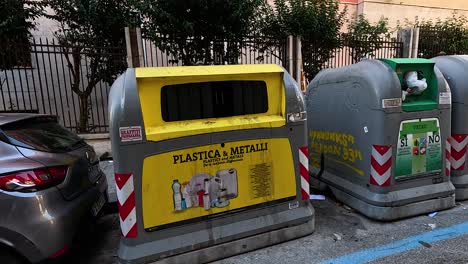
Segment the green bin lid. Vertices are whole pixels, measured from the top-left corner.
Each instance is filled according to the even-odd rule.
[[[405,87],[404,75],[410,71],[422,71],[424,76],[426,79],[428,87],[421,95],[408,96],[402,104],[402,109],[407,112],[420,111],[426,111],[436,109],[438,106],[438,85],[434,70],[435,62],[429,59],[415,58],[396,58],[392,59],[380,59],[385,63],[391,67],[396,73],[401,83],[401,87]]]

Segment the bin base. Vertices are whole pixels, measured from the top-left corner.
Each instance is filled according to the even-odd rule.
[[[182,263],[205,263],[214,261],[262,248],[311,234],[314,229],[314,220],[295,226],[284,228],[234,241],[187,253],[171,257],[151,263],[163,264]]]
[[[386,193],[380,193],[372,192],[370,188],[347,180],[326,171],[320,179],[311,177],[311,185],[317,184],[316,182],[322,182],[329,186],[336,198],[370,218],[382,221],[389,221],[398,219],[451,208],[455,206],[455,186],[449,181],[436,184],[424,185],[416,187],[396,190]]]
[[[418,215],[451,208],[455,206],[455,195],[453,194],[446,197],[440,197],[423,201],[411,203],[406,205],[389,207],[375,206],[359,199],[347,193],[333,187],[331,187],[332,191],[337,198],[368,217],[380,221],[390,221]]]
[[[456,196],[455,197],[457,201],[468,200],[468,173],[467,175],[453,176],[451,176],[451,180],[456,189],[455,192]]]
[[[183,248],[179,248],[181,243],[175,244],[171,244],[169,240],[159,240],[133,246],[120,243],[118,263],[122,264],[151,263],[205,263],[225,258],[283,242],[311,234],[315,229],[315,214],[312,206],[309,202],[308,205],[286,211],[279,212],[274,214],[260,216],[235,223],[236,226],[241,226],[245,228],[244,232],[238,234],[236,239],[223,243],[206,236],[200,238],[197,244],[192,244],[191,249]],[[228,226],[213,227],[208,233],[223,233],[223,228],[231,228]],[[180,237],[176,237],[169,239],[178,241],[185,238]],[[199,237],[199,234],[184,234],[193,237]],[[155,255],[154,251],[161,251]],[[246,233],[245,230],[251,230]]]
[[[456,187],[456,192],[455,190],[456,197],[455,195],[456,201],[461,201],[468,200],[468,187],[462,188],[460,188]]]

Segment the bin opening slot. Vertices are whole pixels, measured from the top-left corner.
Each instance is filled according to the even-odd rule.
[[[383,59],[382,61],[388,64],[396,73],[400,81],[402,93],[402,109],[407,112],[431,110],[438,108],[438,84],[436,76],[434,72],[434,67],[435,63],[433,61],[426,59]]]
[[[403,94],[402,98],[403,102],[410,96],[418,96],[422,94],[427,88],[427,81],[422,71],[409,71],[405,73],[404,74],[404,82],[402,87],[403,89]]]
[[[232,65],[230,66],[198,66],[182,67],[140,68],[136,70],[138,91],[145,130],[146,140],[151,141],[158,141],[217,132],[251,129],[281,127],[286,124],[286,107],[285,89],[283,81],[283,71],[278,65]]]
[[[265,81],[255,81],[231,80],[229,81],[215,81],[177,84],[164,86],[161,90],[161,109],[162,117],[165,122],[193,120],[211,118],[217,118],[266,113],[268,110],[268,100],[267,87]]]

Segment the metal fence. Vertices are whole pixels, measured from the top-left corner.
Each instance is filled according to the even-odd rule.
[[[440,30],[429,27],[421,27],[419,31],[419,36],[418,57],[425,58],[432,58],[441,55],[468,54],[468,29],[461,30],[454,29]]]
[[[64,126],[76,132],[97,133],[108,133],[108,118],[107,109],[110,87],[108,83],[101,81],[97,83],[89,97],[88,108],[88,120],[84,131],[80,124],[80,110],[82,102],[77,94],[73,90],[74,80],[72,67],[75,63],[72,56],[54,39],[42,38],[37,38],[28,43],[16,43],[6,40],[0,44],[0,49],[9,51],[0,53],[0,112],[26,112],[57,115]],[[263,38],[244,38],[239,44],[238,58],[229,63],[234,64],[274,63],[282,65],[286,53],[286,41],[274,41]],[[150,67],[177,66],[183,64],[173,56],[148,40],[144,40],[144,66]],[[80,52],[78,62],[80,70],[79,91],[85,90],[90,80],[90,58],[86,52]],[[226,54],[226,48],[233,44],[226,41],[216,41],[211,51],[214,61],[210,64],[226,64],[226,58],[221,57]],[[102,53],[124,58],[126,54],[126,47],[117,47],[113,48],[99,48]]]
[[[326,62],[324,66],[327,68],[333,68],[345,66],[353,64],[365,59],[397,58],[402,57],[403,49],[403,43],[391,38],[384,38],[372,40],[366,39],[356,39],[340,38],[340,48],[335,50],[333,58]]]
[[[304,72],[307,81],[311,81],[321,70],[331,68],[336,68],[350,65],[359,62],[360,60],[367,59],[393,58],[402,57],[403,51],[403,43],[391,38],[369,39],[358,39],[349,37],[345,35],[341,35],[337,40],[335,44],[336,48],[331,50],[326,46],[331,44],[329,43],[323,43],[320,39],[306,40],[302,40],[302,56]]]
[[[64,126],[76,132],[99,133],[108,132],[109,121],[107,112],[108,98],[111,79],[107,82],[99,81],[94,87],[87,104],[88,118],[84,130],[80,118],[83,103],[71,87],[75,84],[72,66],[79,67],[79,90],[84,91],[90,82],[91,68],[91,59],[88,53],[82,51],[75,62],[67,51],[53,39],[40,38],[33,39],[31,43],[10,43],[6,41],[0,41],[0,112],[28,112],[57,115]],[[202,64],[254,64],[273,63],[288,68],[287,51],[287,40],[276,40],[263,37],[246,37],[239,41],[232,42],[224,40],[212,41]],[[183,64],[181,60],[172,53],[161,43],[155,43],[145,39],[141,39],[143,48],[143,66],[150,67],[179,66]],[[356,62],[356,50],[360,44],[370,44],[356,42],[352,44],[344,40],[340,40],[340,48],[334,50],[325,62],[320,64],[320,69],[345,66]],[[402,43],[391,40],[380,40],[370,46],[377,47],[370,52],[361,52],[358,59],[367,58],[392,58],[401,56],[403,47]],[[99,48],[100,52],[110,58],[117,58],[121,61],[112,64],[122,63],[126,56],[126,47],[116,47],[114,48]],[[304,57],[304,65],[314,63],[314,57]],[[303,50],[310,44],[304,43]]]
[[[79,54],[80,61],[75,63],[72,56],[66,57],[63,46],[59,45],[55,39],[39,38],[33,40],[29,43],[15,43],[16,48],[8,49],[8,53],[0,51],[0,103],[0,112],[27,112],[57,115],[64,126],[76,132],[84,132],[79,130],[80,110],[80,101],[78,95],[71,90],[74,80],[69,63],[80,66],[79,88],[82,92],[89,84],[90,66],[90,59],[85,52]],[[108,83],[100,81],[95,86],[89,97],[88,113],[89,117],[86,129],[87,133],[99,133],[108,132],[107,100],[110,88]],[[115,55],[125,58],[126,52],[125,47],[100,49],[106,54]],[[1,43],[0,48],[5,47],[8,40]]]
[[[279,40],[270,38],[263,36],[250,36],[235,41],[231,41],[223,39],[216,39],[207,43],[203,50],[204,55],[198,60],[191,60],[191,64],[213,64],[217,65],[222,64],[277,64],[286,67],[287,60],[285,60],[287,44],[287,39]],[[194,58],[181,49],[173,49],[167,48],[176,41],[167,37],[158,37],[159,41],[155,42],[142,37],[143,55],[143,63],[145,67],[155,67],[178,66],[184,65],[182,57],[187,56]],[[194,43],[194,38],[184,38],[183,41],[187,46]]]

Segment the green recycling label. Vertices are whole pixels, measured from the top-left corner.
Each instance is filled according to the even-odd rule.
[[[419,119],[403,121],[400,125],[399,136],[399,140],[397,149],[396,166],[395,178],[405,176],[423,174],[433,172],[441,171],[442,166],[441,143],[441,139],[439,121],[437,118],[432,118],[428,119]]]

